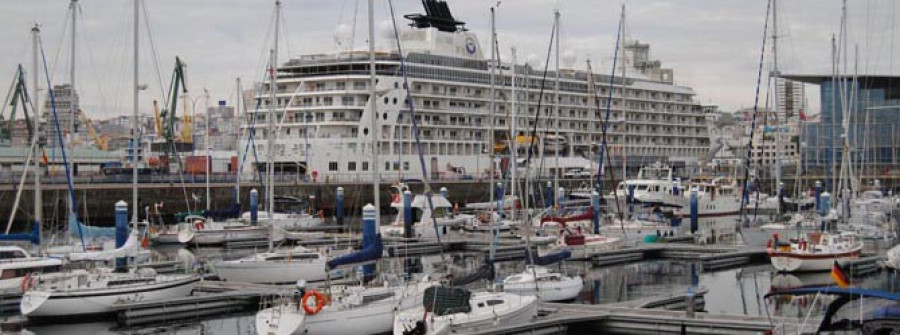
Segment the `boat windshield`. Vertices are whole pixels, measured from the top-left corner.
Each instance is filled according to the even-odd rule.
[[[23,251],[19,250],[3,250],[5,251],[0,251],[0,260],[16,259],[27,258],[27,256]]]

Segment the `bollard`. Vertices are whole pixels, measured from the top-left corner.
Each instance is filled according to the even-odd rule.
[[[628,185],[626,189],[626,203],[628,204],[627,209],[627,213],[630,218],[633,215],[634,211],[634,193],[636,185]]]
[[[448,189],[445,187],[441,187],[440,192],[441,196],[446,199],[449,199],[448,194]]]
[[[344,220],[344,187],[338,187],[336,191],[336,202],[335,214],[337,225],[343,226]]]
[[[592,215],[593,214],[592,220],[593,226],[593,234],[600,234],[600,195],[595,189],[591,194]]]
[[[692,319],[695,317],[695,293],[693,292],[693,288],[689,288],[686,294],[685,298],[686,316],[687,318]]]
[[[128,204],[121,200],[115,204],[115,244],[116,248],[122,247],[127,241],[129,233],[128,228]],[[115,263],[115,268],[116,272],[127,271],[127,258],[116,258]]]
[[[814,185],[815,185],[814,190],[815,188],[815,209],[818,213],[822,214],[821,198],[822,188],[822,184],[820,181],[816,181]]]
[[[547,208],[552,207],[554,203],[553,202],[554,197],[553,194],[553,185],[552,181],[548,181],[547,183],[545,201],[545,207]]]
[[[363,209],[363,220],[362,224],[363,238],[363,247],[364,249],[376,243],[376,236],[378,227],[376,227],[376,220],[377,212],[375,206],[371,204],[367,204]],[[375,271],[375,264],[367,264],[362,266],[364,281],[367,281],[374,277]]]
[[[258,224],[258,205],[259,195],[257,189],[251,189],[250,194],[250,219],[252,224]]]
[[[825,218],[830,210],[831,206],[831,194],[828,192],[824,192],[820,194],[821,208],[816,212],[822,217],[822,221],[820,225],[820,230],[825,231],[828,229]]]
[[[502,218],[504,214],[504,210],[503,206],[505,193],[504,190],[502,182],[498,182],[496,186],[496,201],[497,212],[500,218]]]
[[[699,211],[698,204],[698,191],[695,187],[690,190],[690,230],[691,234],[695,234],[698,229],[698,209]]]
[[[784,213],[785,211],[783,207],[784,207],[784,183],[779,181],[778,186],[777,194],[778,200],[778,206],[777,210],[779,214]]]
[[[403,203],[404,233],[404,237],[411,238],[415,236],[415,231],[413,219],[412,201],[413,199],[412,193],[408,190],[403,192]]]

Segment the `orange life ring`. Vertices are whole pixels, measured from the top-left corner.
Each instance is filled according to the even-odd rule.
[[[314,315],[318,313],[324,306],[326,301],[325,296],[321,293],[312,289],[304,294],[301,300],[301,304],[304,311],[309,315]],[[314,297],[315,301],[315,306],[310,308],[308,302],[311,297]]]
[[[195,221],[194,225],[195,229],[200,230],[204,229],[205,225],[204,226],[204,222],[205,221],[197,219],[199,220],[195,220]]]

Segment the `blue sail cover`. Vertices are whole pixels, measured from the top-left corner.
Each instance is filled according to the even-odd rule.
[[[38,222],[36,222],[32,233],[30,234],[21,233],[17,234],[0,234],[0,241],[25,241],[30,242],[35,245],[40,245],[40,226]]]
[[[533,265],[548,265],[560,262],[565,260],[571,257],[571,250],[566,249],[556,253],[550,254],[543,256],[535,256],[533,259]]]
[[[78,221],[77,217],[74,215],[69,215],[68,222],[68,234],[78,237],[79,232],[79,225],[80,227],[80,231],[85,239],[96,238],[107,238],[114,239],[116,235],[115,227],[105,227],[87,226]]]
[[[210,218],[217,221],[223,221],[227,219],[236,218],[240,217],[241,209],[239,205],[233,202],[229,207],[223,210],[212,210],[204,212],[204,217]]]
[[[380,234],[375,234],[375,243],[358,251],[329,260],[326,264],[329,269],[333,269],[341,266],[362,263],[372,261],[380,258],[383,253],[383,246],[381,236]]]

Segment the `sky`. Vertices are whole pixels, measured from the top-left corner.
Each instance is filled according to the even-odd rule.
[[[730,111],[754,105],[767,4],[767,0],[640,0],[618,1],[578,0],[503,0],[496,9],[496,24],[502,58],[509,59],[510,48],[516,46],[521,61],[530,56],[541,64],[548,45],[555,7],[561,12],[561,51],[575,55],[574,66],[581,69],[589,57],[596,72],[610,73],[617,26],[624,3],[626,38],[651,44],[651,57],[660,60],[665,67],[674,69],[676,83],[694,88],[698,103],[719,105],[722,110]],[[263,75],[265,57],[272,43],[274,0],[145,0],[141,16],[140,82],[149,88],[141,93],[141,111],[149,114],[153,99],[162,99],[169,82],[176,54],[188,64],[186,75],[192,105],[199,109],[207,102],[202,95],[204,88],[210,92],[210,105],[221,99],[233,103],[237,77],[245,89]],[[94,119],[131,114],[133,0],[79,0],[76,34],[76,84],[85,112]],[[70,0],[0,0],[0,83],[10,85],[17,63],[31,70],[31,28],[36,22],[41,25],[43,49],[53,84],[69,83],[71,41],[67,15]],[[793,0],[777,2],[778,64],[782,73],[806,74],[831,72],[831,36],[840,32],[841,0]],[[279,59],[338,50],[335,33],[355,31],[352,45],[357,49],[366,49],[367,0],[283,0]],[[859,73],[894,74],[894,51],[896,6],[893,0],[855,0],[848,3],[848,72],[857,64]],[[453,15],[478,35],[486,50],[490,26],[489,8],[497,2],[480,0],[448,0]],[[387,0],[375,0],[376,42],[383,43],[390,26]],[[397,22],[407,30],[404,14],[424,12],[420,0],[393,0]],[[807,87],[810,112],[818,111],[818,87]],[[768,42],[764,71],[771,69],[771,37]],[[761,89],[760,105],[764,105],[765,88]],[[41,86],[46,88],[46,79],[41,77]]]

